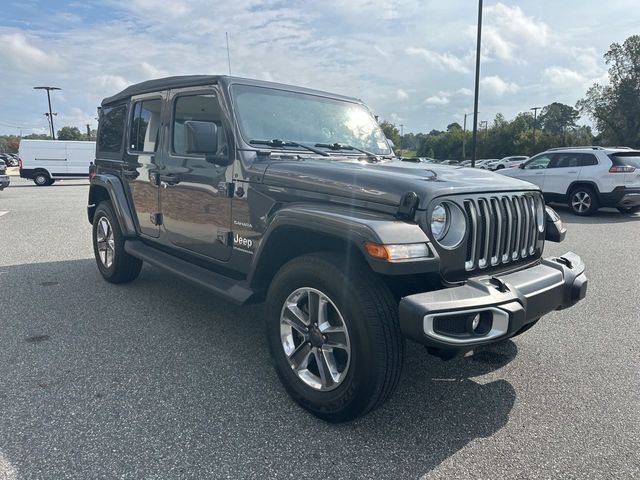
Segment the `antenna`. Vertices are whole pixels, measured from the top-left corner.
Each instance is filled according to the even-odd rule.
[[[227,50],[228,62],[228,66],[229,76],[231,76],[231,67],[230,56],[229,43],[228,34],[229,33],[225,32],[226,42]]]

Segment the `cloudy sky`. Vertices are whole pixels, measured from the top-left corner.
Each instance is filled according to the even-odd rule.
[[[477,2],[470,0],[230,0],[78,0],[70,1],[0,0],[0,85],[0,133],[47,132],[45,93],[31,89],[37,85],[54,85],[63,89],[53,95],[56,129],[64,125],[95,124],[95,111],[102,98],[140,81],[169,75],[202,73],[227,74],[225,30],[230,36],[232,74],[312,87],[362,98],[379,116],[404,126],[406,133],[442,129],[454,121],[462,122],[463,113],[472,111]],[[612,42],[620,42],[639,31],[640,19],[636,0],[609,0],[602,2],[579,0],[485,0],[479,120],[492,119],[498,111],[510,118],[520,111],[558,101],[573,105],[592,83],[606,81],[606,67],[601,57]]]

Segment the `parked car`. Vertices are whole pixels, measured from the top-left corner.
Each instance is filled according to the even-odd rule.
[[[0,160],[3,160],[6,166],[8,167],[12,167],[17,165],[16,161],[12,155],[7,153],[0,153]]]
[[[461,162],[460,161],[460,166],[468,167],[471,166],[472,162],[472,160],[465,160]]]
[[[482,160],[477,160],[475,164],[476,168],[485,169],[490,169],[487,167],[491,164],[495,164],[494,163],[500,160],[497,159],[480,159]]]
[[[625,213],[634,213],[640,211],[640,151],[624,148],[584,147],[554,149],[538,154],[516,168],[504,169],[498,172],[504,175],[528,181],[540,187],[547,202],[567,203],[575,215],[591,215],[601,207],[614,207]]]
[[[21,178],[32,179],[37,186],[46,186],[51,185],[58,179],[67,179],[88,178],[89,166],[95,158],[95,142],[86,141],[36,140],[21,140],[19,148],[20,166],[19,172]]]
[[[6,168],[7,168],[6,164],[4,160],[0,159],[0,191],[4,190],[4,188],[8,187],[10,183],[10,178],[6,173]]]
[[[360,100],[304,88],[225,76],[186,76],[147,81],[130,87],[101,102],[95,165],[91,169],[88,212],[97,269],[108,283],[125,283],[136,279],[144,262],[193,282],[207,292],[240,304],[263,300],[267,340],[275,368],[290,396],[304,408],[327,421],[346,421],[364,414],[383,403],[396,388],[402,368],[406,337],[427,346],[429,351],[444,358],[523,333],[548,312],[571,306],[585,297],[587,284],[582,260],[572,253],[542,259],[545,240],[562,241],[565,231],[555,211],[546,209],[538,186],[486,172],[399,161],[375,119]],[[121,290],[105,289],[102,295],[121,295]],[[158,291],[158,301],[171,302],[170,298]]]
[[[529,158],[528,156],[509,156],[501,159],[492,166],[491,170],[499,170],[505,168],[512,168],[517,166],[521,164]]]

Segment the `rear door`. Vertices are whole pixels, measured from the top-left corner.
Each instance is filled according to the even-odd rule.
[[[155,238],[159,236],[159,190],[157,176],[158,169],[156,156],[163,139],[162,119],[163,115],[163,106],[166,96],[166,92],[157,92],[132,98],[129,113],[126,155],[126,161],[123,165],[123,175],[127,180],[131,200],[134,206],[138,224],[142,234]]]
[[[583,166],[597,165],[597,158],[592,154],[588,153],[566,152],[560,152],[555,154],[546,171],[545,180],[545,193],[551,193],[561,195],[565,195],[570,185],[574,182],[579,179],[581,171]]]
[[[225,261],[229,259],[232,250],[231,229],[231,200],[227,187],[232,178],[233,166],[228,164],[231,158],[231,132],[219,90],[214,86],[206,88],[189,88],[173,90],[169,93],[170,117],[170,136],[159,177],[161,182],[160,201],[164,228],[169,242],[178,247],[215,259]],[[220,161],[212,162],[213,157],[226,160],[227,165]]]

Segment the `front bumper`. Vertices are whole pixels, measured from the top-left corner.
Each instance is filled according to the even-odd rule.
[[[0,175],[0,189],[3,189],[9,186],[10,182],[10,179],[8,175]]]
[[[584,264],[578,255],[570,252],[562,256],[544,259],[538,265],[506,275],[487,276],[470,279],[462,286],[411,295],[401,299],[399,307],[400,328],[406,337],[428,346],[443,349],[463,349],[504,339],[514,335],[525,326],[552,311],[571,307],[586,296],[587,284]]]

